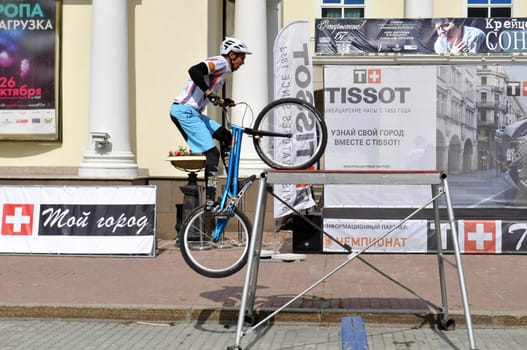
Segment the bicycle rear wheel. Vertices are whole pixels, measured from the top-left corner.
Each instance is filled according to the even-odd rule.
[[[220,278],[229,276],[239,271],[246,264],[247,260],[251,230],[251,224],[248,218],[242,212],[237,209],[228,217],[204,217],[204,206],[197,208],[192,212],[181,226],[179,238],[179,244],[182,255],[186,263],[195,271],[203,276],[215,278]],[[223,233],[217,242],[213,242],[213,235],[218,225],[224,225]]]
[[[254,129],[258,132],[266,132],[288,134],[290,137],[276,136],[253,136],[254,146],[259,156],[266,164],[275,169],[293,170],[306,169],[313,165],[323,155],[327,142],[327,128],[319,112],[311,104],[296,98],[284,98],[273,101],[264,108],[256,118]]]

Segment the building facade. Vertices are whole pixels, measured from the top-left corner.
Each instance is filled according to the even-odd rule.
[[[364,16],[370,18],[439,17],[464,17],[475,8],[488,10],[508,8],[513,17],[527,16],[527,2],[512,0],[505,5],[489,0],[487,6],[472,0],[365,0],[343,1],[312,0],[309,7],[301,0],[271,0],[246,2],[260,5],[266,15],[256,22],[251,8],[245,9],[241,1],[228,1],[188,2],[164,0],[138,2],[119,0],[110,0],[125,3],[124,13],[116,13],[115,16],[125,17],[127,24],[128,87],[127,101],[130,150],[141,173],[151,176],[168,176],[181,175],[164,160],[168,151],[184,143],[168,118],[168,109],[172,99],[179,91],[187,78],[187,67],[208,56],[216,54],[223,35],[236,35],[247,41],[251,47],[258,48],[242,68],[227,85],[231,92],[239,80],[253,86],[266,85],[267,95],[254,104],[259,105],[269,100],[269,83],[253,83],[251,75],[269,65],[273,34],[286,24],[295,20],[306,19],[313,25],[315,17],[334,14],[340,11],[343,16]],[[61,92],[60,105],[62,121],[61,143],[4,142],[0,156],[0,165],[7,173],[11,167],[44,167],[39,172],[67,171],[71,173],[82,164],[89,145],[90,84],[97,66],[91,66],[93,39],[93,7],[98,6],[104,7],[104,1],[82,2],[63,0],[62,5],[61,38]],[[259,39],[267,41],[265,45],[246,40],[255,25],[262,26],[261,30],[267,33]],[[246,93],[235,92],[237,99],[247,99]],[[365,61],[348,58],[346,62],[359,64]],[[257,94],[266,95],[260,86]],[[267,81],[272,78],[266,69]],[[191,17],[187,13],[198,14]]]
[[[499,1],[443,0],[253,0],[246,1],[218,0],[201,1],[159,0],[134,1],[124,0],[99,0],[87,1],[63,0],[57,2],[61,7],[60,91],[61,141],[55,142],[5,141],[0,151],[0,171],[5,179],[13,174],[105,178],[133,177],[140,176],[155,179],[186,178],[186,174],[175,169],[166,160],[169,151],[185,143],[170,120],[168,113],[171,102],[187,80],[187,68],[208,56],[218,54],[219,44],[224,36],[233,35],[246,41],[254,54],[248,57],[245,64],[227,83],[226,94],[237,100],[248,101],[256,111],[270,101],[272,94],[272,46],[274,37],[281,28],[294,20],[307,20],[314,32],[315,17],[417,18],[491,16],[527,17],[527,2],[522,0]],[[438,76],[438,167],[457,173],[491,166],[493,131],[496,126],[509,123],[522,118],[523,111],[515,99],[503,96],[492,89],[506,82],[509,77],[487,69],[463,68],[464,64],[481,64],[482,60],[444,56],[428,58],[412,57],[407,58],[374,55],[366,57],[314,57],[315,73],[315,89],[323,89],[322,67],[326,64],[435,64],[440,65]],[[97,113],[107,113],[110,108],[125,122],[110,126],[109,135],[123,145],[131,172],[114,171],[112,165],[121,154],[112,159],[112,152],[95,159],[96,167],[109,167],[110,171],[82,172],[83,167],[92,166],[94,146],[93,135],[98,123],[106,124]],[[121,49],[124,57],[110,68],[95,64],[96,59],[113,60],[103,39],[108,35],[120,35],[112,39],[125,44]],[[124,88],[124,92],[109,101],[94,98],[98,90],[117,78],[121,82],[109,90],[112,95]],[[249,173],[261,165],[250,149],[244,156],[244,166]],[[113,28],[117,23],[122,29],[119,34],[100,33],[97,28]],[[487,108],[489,103],[498,104],[499,114],[491,115]],[[515,63],[522,62],[524,55],[515,56]],[[117,73],[123,62],[127,63],[124,72]],[[220,118],[218,112],[210,110],[211,115]],[[485,152],[479,150],[486,141]],[[111,10],[111,15],[103,15]]]

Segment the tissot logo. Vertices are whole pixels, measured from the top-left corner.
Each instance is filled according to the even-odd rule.
[[[382,82],[381,75],[381,69],[355,69],[353,72],[353,82],[356,84],[379,84]]]
[[[2,227],[1,235],[32,235],[34,208],[34,204],[3,204]]]
[[[506,92],[508,96],[527,96],[527,81],[519,82],[521,81],[512,81],[506,83]]]

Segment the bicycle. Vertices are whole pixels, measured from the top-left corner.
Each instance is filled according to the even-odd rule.
[[[190,213],[181,226],[179,238],[179,246],[185,262],[196,272],[206,277],[219,278],[230,276],[244,267],[247,261],[250,237],[252,230],[251,222],[238,206],[242,197],[256,178],[256,174],[238,182],[240,158],[243,134],[252,136],[255,149],[260,158],[269,166],[274,169],[290,170],[307,169],[318,161],[325,149],[327,141],[327,128],[318,111],[311,104],[296,98],[284,98],[273,101],[263,108],[256,118],[253,128],[231,124],[227,106],[223,108],[225,116],[223,125],[232,130],[232,143],[227,164],[223,159],[227,171],[225,188],[220,196],[217,209],[212,216],[204,214],[204,206],[198,207]],[[252,111],[247,103],[239,103],[232,106],[246,105],[242,120],[245,118],[247,111]]]

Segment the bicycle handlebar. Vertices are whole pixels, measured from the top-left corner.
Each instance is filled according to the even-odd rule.
[[[223,108],[232,107],[233,107],[236,105],[235,101],[229,98],[219,98],[214,101],[211,101],[211,103],[215,106],[219,106]]]

